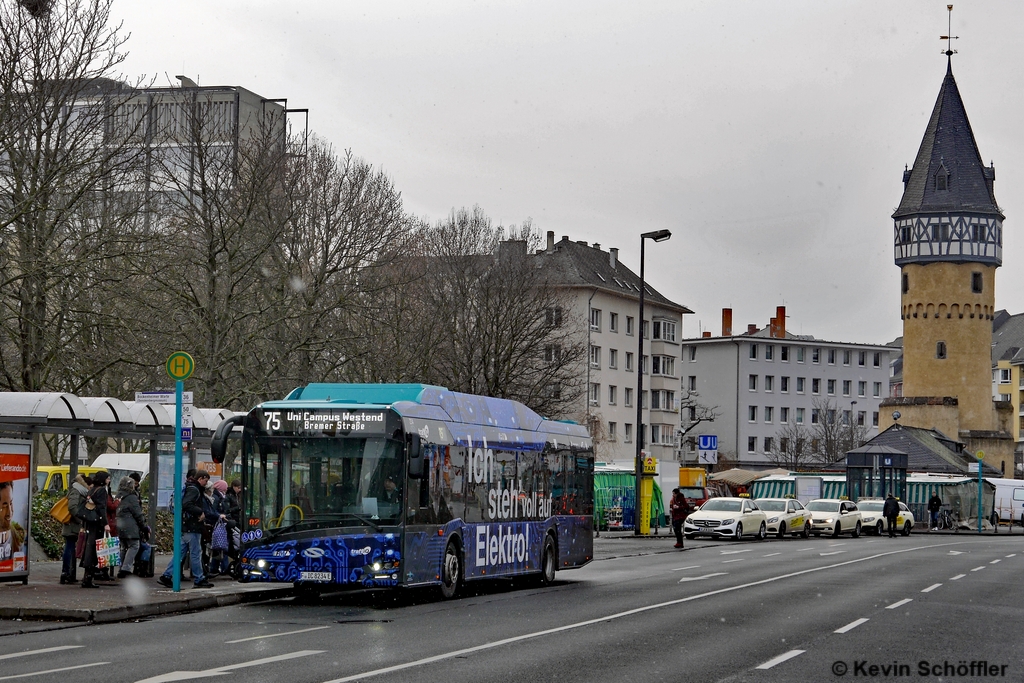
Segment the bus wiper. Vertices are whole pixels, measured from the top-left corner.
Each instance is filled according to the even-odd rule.
[[[380,531],[381,527],[371,518],[357,513],[342,513],[341,517],[342,516],[346,516],[354,518],[367,525],[373,527],[376,531]]]
[[[271,529],[266,532],[266,538],[273,538],[285,533],[308,525],[321,524],[326,522],[330,519],[334,519],[341,516],[333,513],[332,515],[320,515],[301,520],[288,525]]]

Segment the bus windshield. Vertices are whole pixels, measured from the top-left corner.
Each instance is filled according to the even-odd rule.
[[[268,536],[326,526],[365,526],[375,529],[400,522],[403,508],[401,486],[404,479],[404,449],[399,442],[381,437],[296,437],[259,436],[247,440],[245,509],[250,529],[259,528]]]

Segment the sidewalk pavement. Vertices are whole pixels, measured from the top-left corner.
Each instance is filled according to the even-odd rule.
[[[221,606],[279,598],[292,595],[292,584],[244,584],[225,578],[213,580],[214,588],[194,589],[190,580],[183,578],[180,592],[176,593],[158,583],[156,577],[143,579],[134,576],[113,582],[99,583],[100,589],[82,589],[79,584],[60,585],[61,561],[40,561],[31,563],[28,585],[23,585],[20,581],[0,583],[0,620],[38,620],[87,623],[100,623],[122,621],[170,613],[202,610]],[[170,554],[163,554],[156,557],[157,576],[171,560]],[[78,568],[78,579],[82,578],[83,570]],[[11,631],[9,624],[0,634]]]

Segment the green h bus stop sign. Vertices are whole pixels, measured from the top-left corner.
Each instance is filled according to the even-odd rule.
[[[166,362],[166,373],[173,379],[177,381],[182,381],[188,379],[193,373],[195,366],[194,360],[191,355],[186,352],[180,351],[170,355]]]

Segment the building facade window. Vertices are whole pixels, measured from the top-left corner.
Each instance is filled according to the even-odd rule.
[[[971,281],[972,285],[972,293],[982,293],[983,289],[983,278],[982,273],[978,272],[973,272]]]
[[[774,415],[774,411],[772,406],[766,406],[764,409],[764,422],[769,424],[773,422]]]
[[[866,352],[861,350],[858,354],[858,365],[863,368],[866,364]]]
[[[803,424],[805,416],[805,409],[798,407],[795,411],[795,424]]]
[[[814,395],[820,395],[820,378],[812,378],[812,382],[811,393]]]
[[[858,411],[857,416],[857,426],[865,426],[866,415],[866,411]]]
[[[798,363],[805,363],[805,349],[802,347],[798,347],[796,350],[796,359]]]
[[[827,354],[827,361],[829,365],[835,365],[836,361],[836,349],[828,349]]]
[[[626,325],[625,334],[630,336],[634,335],[634,318],[631,316],[626,316]]]
[[[696,346],[689,346],[689,362],[695,362],[697,357],[697,350]]]
[[[652,357],[652,374],[657,375],[674,376],[674,362],[675,358],[671,356],[666,356],[656,355]]]
[[[799,394],[805,394],[805,377],[798,377],[796,381],[796,392]]]
[[[774,376],[766,375],[765,378],[765,382],[764,386],[766,392],[774,392]]]
[[[877,368],[880,367],[881,352],[875,352],[873,355],[873,367]]]
[[[674,342],[676,341],[676,323],[671,321],[659,320],[653,321],[653,339]]]
[[[609,316],[609,331],[614,333],[618,333],[618,314],[610,311]]]
[[[590,404],[594,406],[600,405],[600,383],[590,383]]]
[[[756,437],[748,437],[747,451],[750,453],[756,453],[756,445],[757,441]]]
[[[590,309],[590,329],[593,331],[601,332],[601,309]]]
[[[757,413],[758,411],[757,406],[752,405],[748,407],[748,422],[752,423],[756,422],[757,418]]]
[[[780,407],[779,420],[779,424],[788,424],[789,420],[789,407]]]
[[[867,384],[866,381],[858,381],[858,397],[865,397],[866,393],[866,388]]]
[[[766,361],[772,361],[774,358],[774,346],[766,343],[764,351],[764,357]]]
[[[843,380],[842,386],[843,392],[843,396],[850,396],[851,392],[852,384],[852,380]]]
[[[634,354],[631,352],[625,352],[625,371],[631,372],[634,370],[633,363]]]
[[[549,307],[545,309],[546,317],[546,322],[549,327],[561,327],[562,323],[562,307]]]
[[[881,386],[881,382],[873,382],[873,397],[880,398]]]
[[[608,422],[608,440],[613,442],[617,440],[617,422]]]
[[[624,390],[624,404],[627,408],[633,406],[633,396],[634,390],[627,386]]]
[[[789,393],[789,387],[790,379],[787,375],[780,378],[780,392],[785,393]]]
[[[750,374],[748,378],[748,391],[757,391],[758,383],[758,375],[754,374]]]
[[[943,341],[938,341],[936,344],[936,352],[935,357],[938,359],[947,359],[947,352],[946,343]]]
[[[749,358],[753,360],[758,360],[758,344],[752,343],[749,348]]]
[[[688,377],[688,390],[692,392],[696,391],[697,385],[697,377],[692,375]]]
[[[812,363],[816,364],[820,363],[820,357],[821,351],[818,347],[812,350],[811,361]]]
[[[616,349],[609,349],[608,356],[608,367],[612,369],[617,369],[617,361],[618,353]]]
[[[608,405],[615,405],[617,401],[617,385],[609,385],[608,400]]]
[[[851,350],[843,350],[843,365],[848,366],[851,364]]]
[[[624,423],[624,442],[628,443],[632,443],[633,429],[633,425],[630,423]]]
[[[879,426],[879,414],[878,410],[873,412],[872,422],[872,426],[877,427]]]
[[[816,408],[811,409],[811,424],[819,424],[820,416],[820,411]]]
[[[773,449],[773,437],[764,437],[763,443],[764,447],[764,453],[771,453]]]
[[[780,351],[780,358],[781,362],[789,362],[789,346],[781,346]]]
[[[599,346],[591,345],[590,348],[590,366],[593,368],[600,369],[600,363],[601,349]]]

